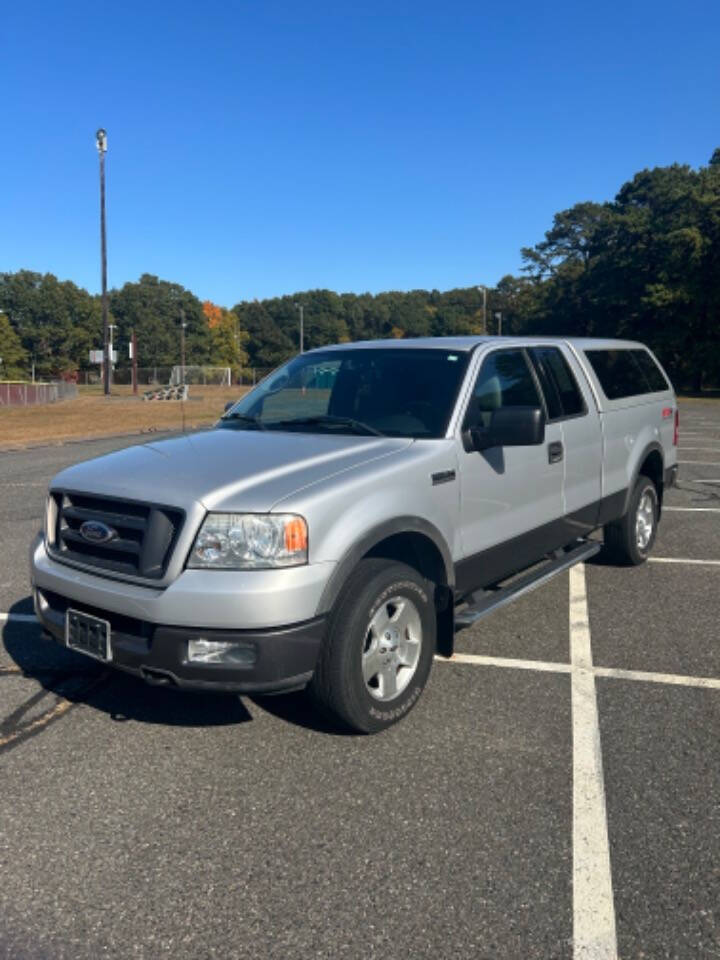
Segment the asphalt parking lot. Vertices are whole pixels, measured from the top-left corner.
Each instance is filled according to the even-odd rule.
[[[182,694],[150,687],[41,639],[29,598],[26,547],[39,526],[47,482],[61,466],[129,444],[128,438],[0,455],[0,957],[7,958],[404,958],[583,958],[718,958],[720,950],[720,403],[697,401],[681,404],[680,487],[669,492],[652,561],[636,569],[609,567],[600,555],[458,635],[455,662],[436,662],[427,691],[407,720],[377,737],[348,737],[323,724],[298,695],[259,700]]]

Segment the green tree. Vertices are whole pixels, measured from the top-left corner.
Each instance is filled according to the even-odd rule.
[[[187,365],[210,364],[212,353],[212,337],[200,299],[180,285],[162,280],[153,275],[143,274],[137,283],[126,283],[121,289],[110,291],[110,310],[119,329],[117,339],[123,347],[129,341],[134,327],[138,345],[138,361],[140,366],[171,366],[181,363],[181,324],[183,316],[186,324],[185,339],[185,360]],[[119,351],[119,364],[127,366],[129,362],[126,348]]]
[[[19,337],[11,325],[9,319],[4,313],[0,313],[0,380],[7,380],[26,379],[28,372],[28,356]]]
[[[94,346],[100,346],[101,330],[101,313],[98,299],[69,281],[60,282],[54,275],[22,270],[15,273],[0,273],[0,307],[6,314],[40,376],[51,377],[86,366],[88,362],[88,351]]]

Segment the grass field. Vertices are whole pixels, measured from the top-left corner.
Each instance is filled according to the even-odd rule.
[[[248,391],[249,387],[190,386],[188,402],[168,401],[144,402],[140,396],[134,397],[130,386],[117,386],[110,397],[105,397],[100,386],[80,387],[78,398],[51,404],[23,407],[0,407],[0,450],[16,449],[36,445],[60,443],[75,439],[171,430],[210,425],[222,414],[226,402],[236,399]]]
[[[52,404],[23,407],[0,407],[0,450],[19,449],[30,446],[62,443],[70,440],[193,428],[211,425],[222,413],[226,403],[248,392],[250,387],[190,386],[188,402],[166,401],[143,402],[140,395],[134,398],[131,386],[115,386],[109,399],[104,397],[101,385],[80,386],[78,398]],[[274,410],[272,414],[290,416],[294,411],[293,405],[286,409],[288,397],[284,395],[282,409]],[[719,397],[706,397],[705,402],[717,405],[720,401]],[[326,412],[324,402],[317,412]],[[697,398],[687,402],[698,403]],[[681,405],[687,401],[680,397]]]

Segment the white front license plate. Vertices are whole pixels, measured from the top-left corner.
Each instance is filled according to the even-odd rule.
[[[110,639],[110,625],[108,621],[68,608],[66,612],[65,633],[66,645],[70,648],[102,661],[107,662],[112,659],[112,655]]]

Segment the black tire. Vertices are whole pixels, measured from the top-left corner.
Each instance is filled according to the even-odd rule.
[[[641,475],[634,486],[626,514],[618,520],[606,525],[604,529],[604,540],[606,553],[613,561],[622,565],[639,565],[646,561],[655,542],[659,513],[659,502],[657,489],[650,478]],[[649,501],[652,508],[652,528],[646,543],[637,531],[638,513],[642,504],[646,505]],[[647,508],[643,512],[647,516]]]
[[[409,566],[382,558],[368,558],[361,561],[346,583],[330,616],[327,632],[309,691],[325,711],[356,732],[375,733],[387,728],[405,716],[417,701],[428,679],[436,644],[436,614],[434,600],[434,585]],[[395,597],[409,601],[402,608],[421,628],[413,627],[412,633],[421,633],[413,671],[406,665],[388,666],[390,657],[398,656],[398,639],[390,640],[385,648],[370,629],[371,623],[393,613],[392,601]],[[390,699],[383,700],[380,674],[366,681],[363,666],[372,651],[383,660],[383,672],[394,670],[397,685],[402,670],[411,673],[402,675],[403,688]],[[376,690],[370,685],[376,680]]]

